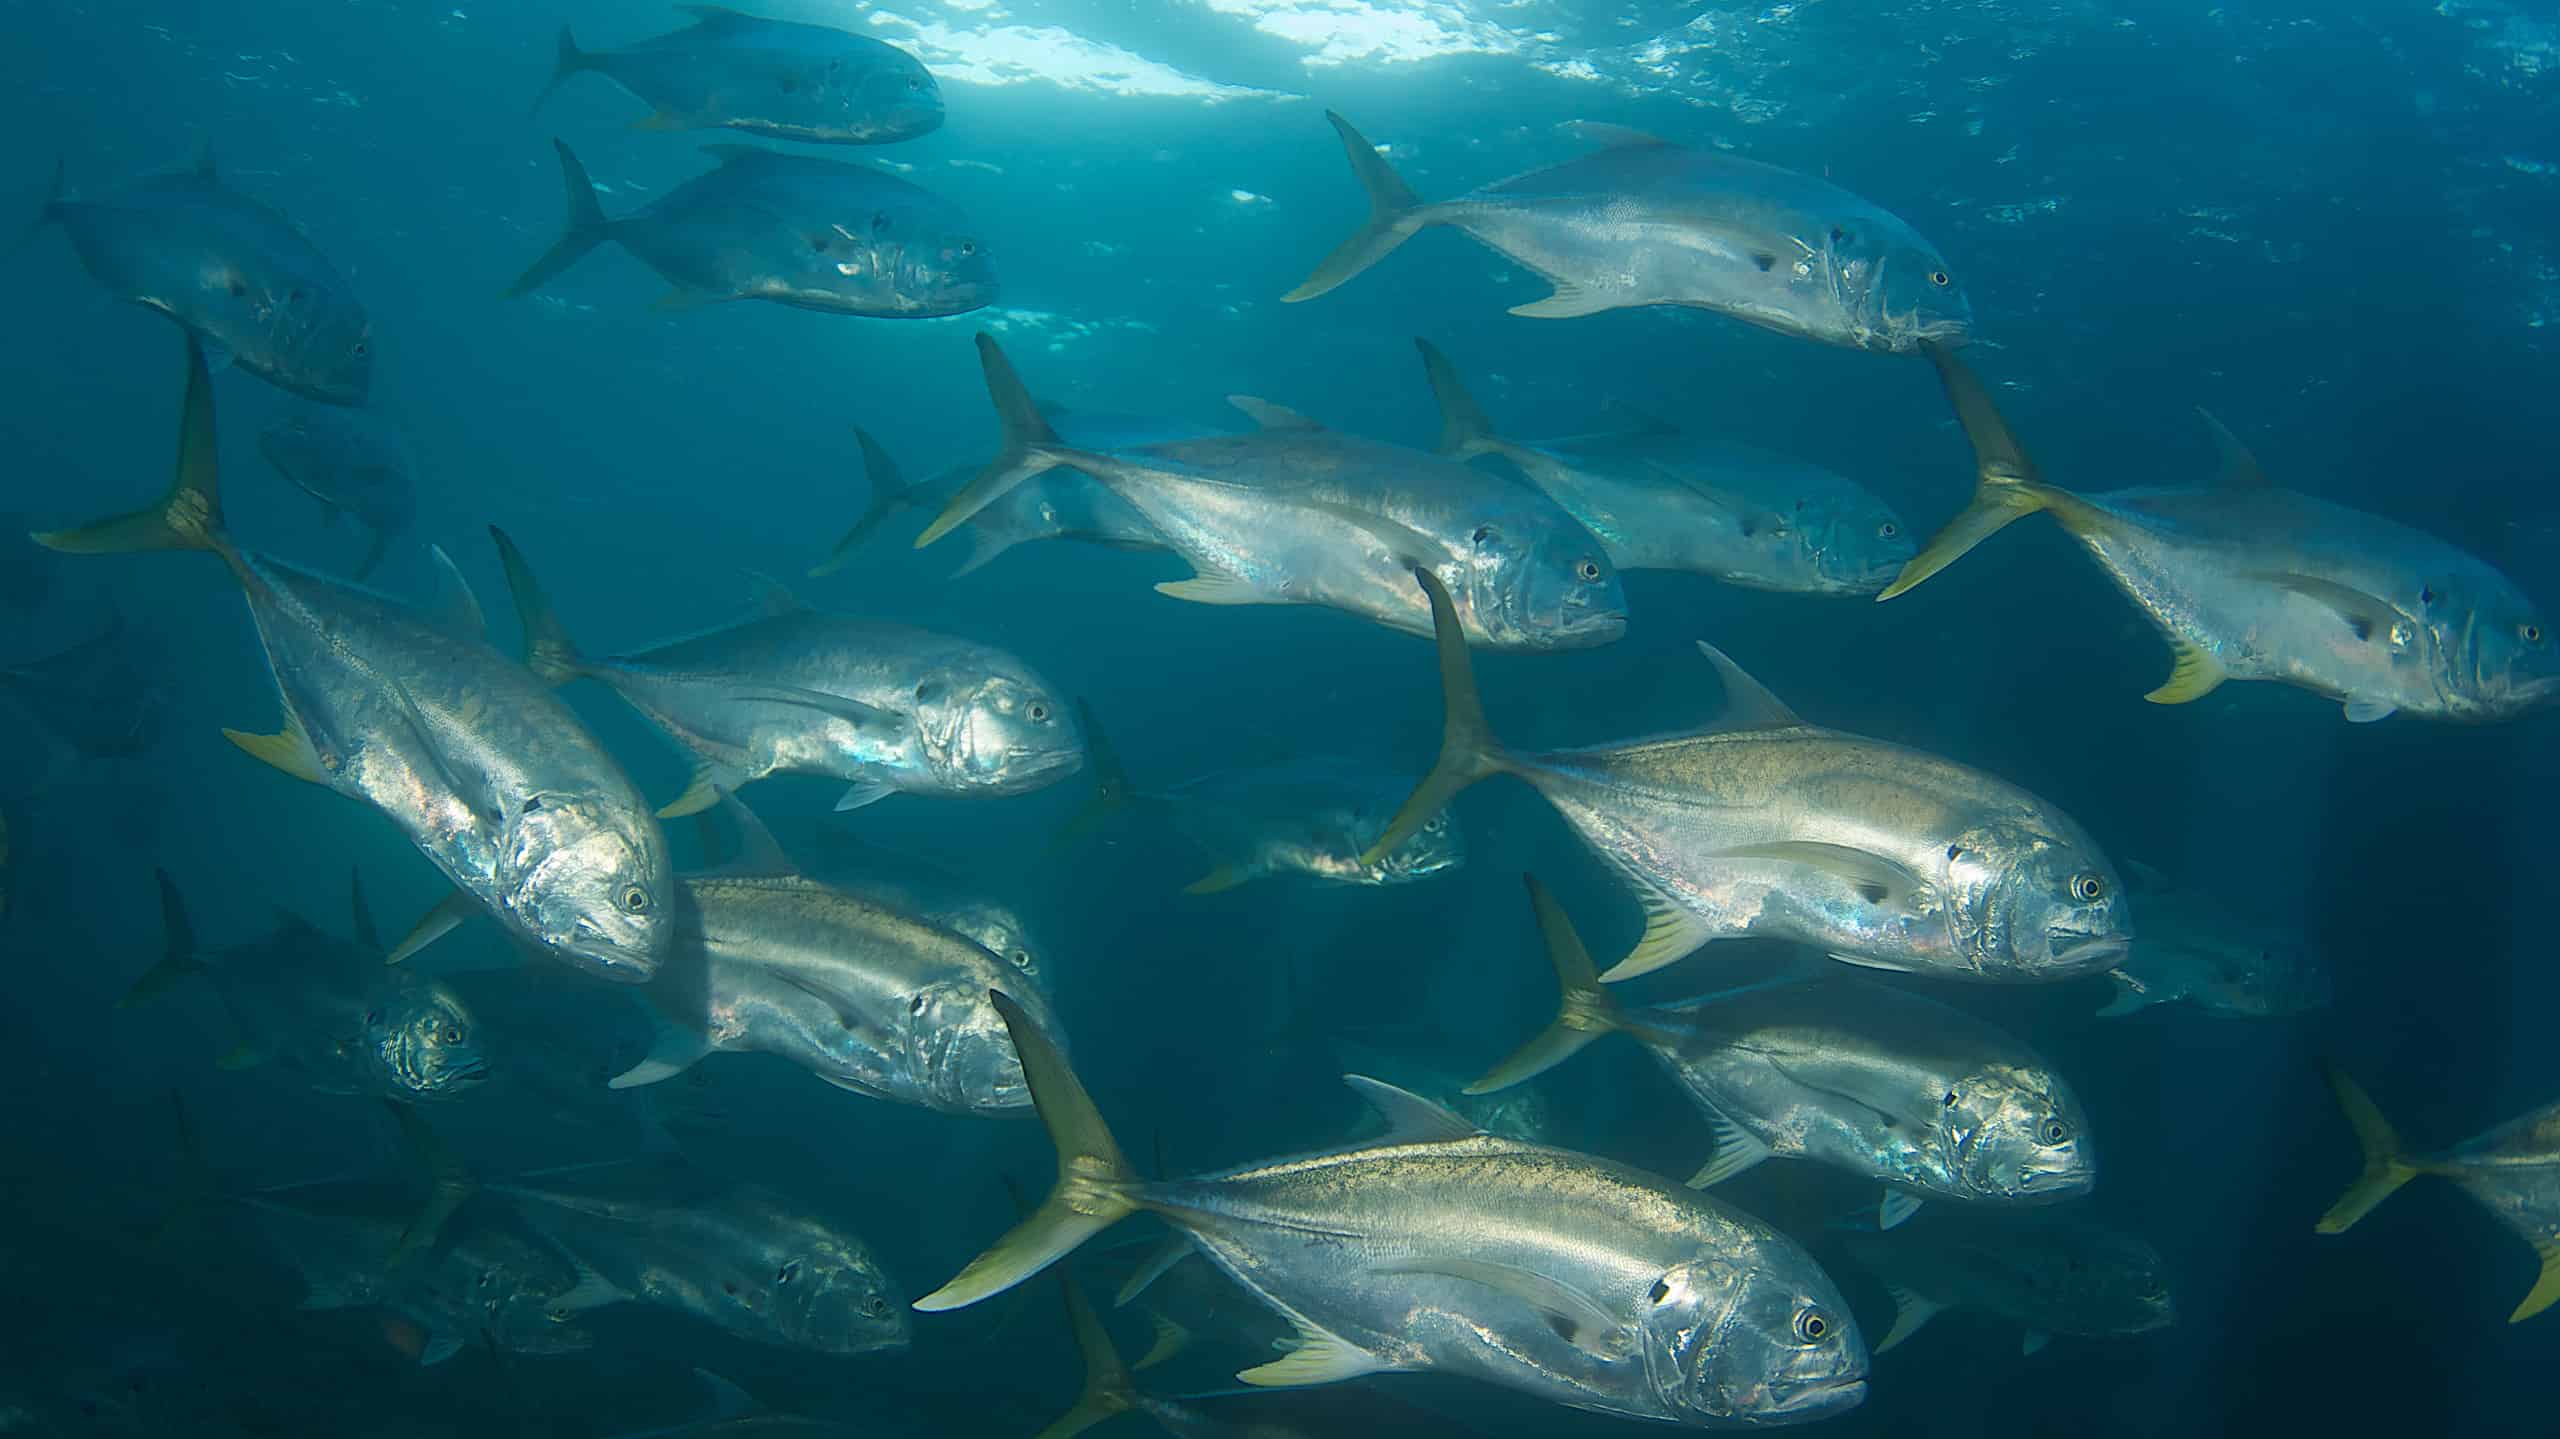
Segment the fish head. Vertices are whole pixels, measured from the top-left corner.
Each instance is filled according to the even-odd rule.
[[[1465,845],[1463,833],[1446,810],[1431,815],[1413,835],[1380,858],[1375,867],[1378,884],[1394,884],[1414,882],[1465,864]],[[1373,838],[1385,829],[1389,817],[1380,815],[1366,831]]]
[[[1027,674],[991,673],[963,685],[932,679],[918,684],[914,698],[936,769],[946,781],[972,793],[1009,794],[1035,789],[1071,775],[1085,763],[1084,739],[1070,707],[1044,683]]]
[[[1914,353],[1924,341],[1947,349],[1962,346],[1971,339],[1973,319],[1965,289],[1944,256],[1908,226],[1881,214],[1832,225],[1822,251],[1848,340],[1858,348],[1890,353]]]
[[[368,399],[373,358],[370,319],[359,304],[321,288],[295,287],[271,298],[267,320],[269,343],[265,354],[242,350],[242,361],[284,389],[320,403],[360,407]]]
[[[1993,1063],[1954,1082],[1943,1096],[1938,1124],[1940,1137],[1952,1157],[1955,1179],[1976,1198],[1999,1202],[2047,1202],[2085,1195],[2094,1185],[2095,1161],[2086,1137],[2086,1118],[2075,1096],[2058,1077],[2040,1068]]]
[[[2437,652],[2444,656],[2442,685],[2453,718],[2505,720],[2547,703],[2560,693],[2560,648],[2546,620],[2526,595],[2494,574],[2487,581],[2468,586],[2453,580],[2431,582],[2420,589],[2420,603],[2437,635]],[[2483,592],[2475,596],[2464,595],[2465,588]]]
[[[893,1298],[891,1284],[871,1256],[820,1226],[796,1224],[787,1228],[788,1237],[776,1252],[763,1256],[772,1261],[772,1269],[741,1288],[758,1299],[760,1327],[783,1338],[791,1347],[820,1353],[851,1354],[906,1347],[911,1337],[906,1304]]]
[[[1554,649],[1591,647],[1615,641],[1626,631],[1628,608],[1619,573],[1597,538],[1576,524],[1528,524],[1517,518],[1487,518],[1470,531],[1464,589],[1469,607],[1488,641],[1500,647]]]
[[[1844,1412],[1863,1400],[1870,1357],[1851,1310],[1826,1274],[1790,1241],[1771,1235],[1747,1240],[1739,1250],[1692,1260],[1663,1272],[1637,1301],[1638,1345],[1650,1386],[1666,1413],[1717,1426],[1761,1426],[1807,1422]]]
[[[997,904],[982,902],[969,902],[933,916],[935,921],[982,947],[1035,984],[1044,983],[1045,971],[1036,946],[1020,918]]]
[[[528,937],[576,967],[616,982],[643,983],[656,972],[672,944],[676,921],[675,884],[663,834],[644,808],[612,805],[595,796],[537,792],[527,796],[508,825],[500,862],[498,897],[512,923]]]
[[[475,1087],[488,1077],[489,1067],[478,1026],[462,1000],[439,983],[413,988],[367,1013],[366,1028],[394,1088],[410,1098],[450,1097]]]
[[[903,1046],[907,1087],[923,1105],[952,1114],[995,1114],[1018,1110],[1031,1103],[1022,1068],[1001,1014],[993,1006],[983,977],[964,976],[919,988],[909,995]],[[1016,996],[1053,1033],[1039,989],[1023,984]]]
[[[2131,943],[2130,917],[2121,882],[2107,858],[2065,821],[2048,825],[2001,819],[1970,828],[1947,847],[1944,891],[1955,944],[1977,972],[2005,978],[2048,980],[2100,972],[2121,961]]]
[[[1812,582],[1808,588],[1821,593],[1862,596],[1880,592],[1917,553],[1908,528],[1888,505],[1870,496],[1813,496],[1796,499],[1797,531],[1809,557]]]
[[[2072,1313],[2077,1330],[2094,1334],[2136,1334],[2170,1327],[2177,1319],[2173,1288],[2165,1260],[2149,1243],[2131,1234],[2081,1223],[2060,1231],[2064,1242],[2039,1250],[2038,1279],[2054,1303]]]
[[[945,118],[945,100],[936,79],[919,60],[893,47],[878,63],[850,63],[840,58],[827,61],[828,71],[820,80],[830,93],[842,95],[844,113],[873,144],[915,138],[941,128]]]

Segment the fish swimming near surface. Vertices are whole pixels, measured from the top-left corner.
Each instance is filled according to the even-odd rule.
[[[659,1083],[715,1051],[764,1051],[848,1092],[955,1114],[1003,1116],[1029,1104],[1018,1059],[987,993],[997,985],[1014,985],[1046,1019],[1052,1017],[1042,991],[1021,981],[1018,967],[955,930],[809,879],[796,868],[754,816],[732,798],[721,807],[740,835],[740,854],[717,869],[682,877],[687,903],[675,954],[647,996],[666,1021],[648,1058],[610,1082],[617,1089]]]
[[[607,685],[693,754],[698,766],[688,790],[660,813],[668,818],[695,813],[715,802],[718,794],[775,773],[817,774],[849,783],[838,809],[856,808],[897,793],[989,798],[1025,793],[1067,777],[1083,764],[1083,743],[1075,719],[1050,685],[1016,657],[989,646],[900,625],[818,612],[769,585],[762,616],[624,655],[591,660],[579,652],[517,546],[492,528],[527,637],[528,663],[535,674],[555,684],[586,676]]]
[[[242,1035],[219,1063],[230,1071],[272,1064],[319,1091],[415,1102],[454,1098],[479,1086],[491,1073],[488,1053],[470,1010],[446,984],[382,965],[383,947],[358,879],[352,888],[354,939],[328,937],[301,917],[283,912],[271,937],[208,955],[199,950],[180,892],[166,870],[157,871],[166,956],[132,984],[118,1007],[138,1005],[197,977],[209,982]]]
[[[373,357],[370,321],[350,282],[287,217],[221,183],[209,146],[192,169],[145,179],[112,195],[89,201],[67,197],[60,163],[38,225],[60,223],[91,276],[114,295],[169,315],[202,347],[212,368],[233,364],[288,392],[325,404],[355,406],[367,401]]]
[[[1699,646],[1726,688],[1726,715],[1704,730],[1531,756],[1503,748],[1484,716],[1457,616],[1436,575],[1414,571],[1434,611],[1446,713],[1441,756],[1363,860],[1392,851],[1466,787],[1498,773],[1525,779],[1636,893],[1647,922],[1637,946],[1600,978],[1613,982],[1662,968],[1721,938],[1779,938],[1809,945],[1847,963],[1969,981],[2040,982],[2093,974],[2116,964],[2127,948],[2131,924],[2114,868],[2075,822],[2051,805],[1990,775],[1919,751],[1808,725],[1712,645]]]
[[[111,612],[107,627],[97,635],[44,658],[0,667],[0,694],[16,702],[48,733],[78,755],[92,759],[126,759],[154,748],[163,733],[170,698],[160,678],[168,659],[155,645],[130,629],[120,610]]]
[[[1562,909],[1532,876],[1527,884],[1563,995],[1557,1019],[1529,1044],[1467,1088],[1470,1094],[1496,1093],[1542,1073],[1604,1033],[1625,1033],[1645,1046],[1705,1116],[1717,1139],[1716,1153],[1690,1183],[1711,1187],[1773,1156],[1808,1159],[1886,1186],[1879,1222],[1892,1229],[1929,1199],[1976,1205],[2044,1204],[2086,1195],[2094,1185],[2095,1165],[2082,1106],[2055,1069],[2026,1045],[1960,1011],[1850,973],[1794,977],[1668,1005],[1625,1006],[1601,986],[1588,953]]]
[[[1372,205],[1369,219],[1282,300],[1295,303],[1323,295],[1367,269],[1425,227],[1449,225],[1551,283],[1547,298],[1511,307],[1514,316],[1566,318],[1637,306],[1672,305],[1716,311],[1773,331],[1854,349],[1909,354],[1925,341],[1960,346],[1972,334],[1970,307],[1945,258],[1904,221],[1826,180],[1716,151],[1691,148],[1623,127],[1582,123],[1577,131],[1602,149],[1443,202],[1425,203],[1400,179],[1383,154],[1338,114],[1326,112]]]
[[[552,1314],[564,1319],[610,1305],[637,1302],[689,1315],[747,1340],[799,1352],[845,1355],[907,1348],[910,1326],[895,1285],[867,1245],[847,1228],[789,1196],[759,1185],[716,1178],[676,1162],[637,1161],[486,1180],[487,1192],[512,1200],[525,1221],[580,1266],[578,1287],[551,1300]]]
[[[308,409],[295,412],[269,426],[260,436],[260,451],[285,478],[321,504],[327,517],[349,516],[371,533],[370,546],[352,575],[360,582],[376,570],[393,539],[407,530],[413,521],[415,461],[405,440],[375,414]]]
[[[2139,488],[2086,496],[2043,481],[1977,376],[1951,354],[1929,351],[1975,453],[1979,481],[1971,504],[1914,558],[1880,600],[1906,593],[2019,517],[2049,511],[2160,632],[2174,654],[2172,675],[2144,698],[2160,704],[2190,703],[2230,680],[2270,680],[2339,701],[2349,723],[2368,723],[2397,713],[2456,722],[2493,722],[2515,717],[2560,696],[2560,648],[2533,602],[2493,567],[2453,546],[2398,523],[2273,486],[2236,436],[2204,414],[2223,457],[2219,483],[2208,489]]]
[[[282,771],[365,803],[389,818],[457,888],[393,953],[400,959],[482,909],[535,950],[607,979],[639,983],[653,973],[672,933],[673,877],[663,837],[638,793],[607,753],[539,679],[489,648],[477,604],[445,560],[454,613],[440,622],[371,592],[253,553],[235,543],[223,526],[210,378],[204,355],[191,336],[175,479],[165,498],[148,510],[33,537],[50,548],[75,553],[202,549],[217,554],[242,588],[284,710],[284,727],[273,736],[224,731],[242,750]]]
[[[659,310],[682,310],[749,298],[837,315],[920,319],[960,314],[994,303],[1001,291],[995,268],[977,229],[954,204],[917,186],[867,166],[732,144],[703,147],[719,165],[618,220],[605,217],[586,169],[557,139],[569,217],[563,237],[503,293],[509,299],[537,290],[608,240],[619,243],[674,287],[655,303]]]
[[[2342,1234],[2401,1186],[2421,1174],[2450,1179],[2533,1248],[2540,1265],[2537,1281],[2509,1317],[2510,1324],[2531,1318],[2560,1301],[2560,1102],[2550,1104],[2493,1128],[2450,1149],[2430,1154],[2413,1153],[2362,1088],[2340,1069],[2328,1067],[2328,1079],[2363,1151],[2363,1172],[2315,1226],[2320,1234]]]
[[[1110,453],[1068,448],[1039,412],[995,340],[978,335],[982,369],[1004,433],[1000,452],[917,539],[919,548],[939,539],[1024,480],[1064,465],[1090,475],[1134,507],[1195,570],[1192,579],[1155,586],[1172,597],[1214,605],[1316,604],[1410,633],[1428,634],[1431,616],[1403,576],[1417,565],[1433,569],[1456,596],[1470,640],[1496,649],[1551,650],[1584,648],[1614,641],[1626,630],[1626,601],[1617,573],[1594,536],[1538,490],[1399,446],[1343,435],[1265,400],[1236,399],[1263,427],[1254,433],[1163,443]]]
[[[693,24],[616,51],[581,51],[567,26],[559,32],[555,73],[533,106],[536,111],[563,82],[580,73],[599,72],[654,108],[632,127],[641,130],[734,129],[773,139],[857,145],[892,143],[929,134],[944,122],[944,99],[928,68],[904,50],[869,37],[827,26],[759,18],[717,5],[680,5]]]
[[[1025,1281],[1120,1219],[1144,1210],[1167,1220],[1226,1273],[1291,1321],[1299,1347],[1237,1376],[1256,1386],[1313,1386],[1381,1372],[1430,1371],[1463,1375],[1575,1408],[1701,1427],[1807,1421],[1849,1409],[1865,1396],[1866,1350],[1846,1305],[1811,1257],[1777,1230],[1668,1182],[1609,1161],[1488,1136],[1445,1108],[1375,1080],[1347,1078],[1390,1122],[1377,1141],[1189,1179],[1143,1180],[1130,1165],[1065,1059],[1020,1005],[997,996],[1059,1159],[1059,1183],[1030,1217],[915,1307],[932,1313],[977,1303]]]
[[[2142,934],[2110,975],[2120,991],[2097,1015],[2116,1018],[2158,1005],[2188,1003],[2209,1016],[2243,1018],[2288,1017],[2327,1007],[2334,994],[2328,969],[2298,931],[2241,913],[2203,887],[2175,882],[2135,862],[2126,873],[2142,914]]]
[[[2131,1336],[2170,1327],[2177,1310],[2163,1259],[2147,1240],[2059,1210],[2030,1214],[1939,1208],[1892,1232],[1851,1234],[1846,1241],[1851,1254],[1886,1286],[1897,1306],[1893,1326],[1874,1348],[1878,1356],[1900,1345],[1936,1315],[1950,1309],[1978,1310],[2021,1326],[2025,1354],[2038,1353],[2054,1335],[2094,1338]]]
[[[1890,581],[1914,552],[1905,527],[1889,507],[1854,482],[1815,465],[1744,447],[1705,443],[1655,420],[1630,433],[1526,445],[1501,438],[1436,346],[1417,340],[1444,423],[1439,453],[1461,459],[1490,454],[1506,460],[1568,510],[1600,540],[1617,568],[1697,572],[1727,583],[1763,590],[1836,595],[1872,595]]]

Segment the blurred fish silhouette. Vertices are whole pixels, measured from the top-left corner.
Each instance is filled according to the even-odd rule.
[[[162,733],[170,698],[158,680],[165,658],[150,639],[129,628],[120,611],[112,613],[104,632],[49,656],[0,669],[0,693],[11,697],[50,734],[78,754],[92,759],[123,758],[142,753],[156,744]]]

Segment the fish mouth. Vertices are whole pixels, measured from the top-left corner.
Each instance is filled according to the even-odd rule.
[[[446,1083],[456,1086],[476,1084],[486,1079],[489,1073],[489,1066],[486,1061],[475,1061],[449,1070],[446,1076]]]
[[[2094,969],[2103,964],[2110,965],[2130,952],[2131,938],[2126,936],[2100,936],[2069,939],[2064,935],[2058,934],[2051,937],[2057,942],[2051,954],[2054,967],[2072,969]]]
[[[1867,1394],[1868,1382],[1864,1377],[1836,1379],[1807,1384],[1794,1389],[1761,1412],[1763,1418],[1781,1418],[1790,1420],[1811,1419],[1843,1411],[1862,1403]]]

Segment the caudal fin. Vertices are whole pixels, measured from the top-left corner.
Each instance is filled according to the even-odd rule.
[[[564,143],[555,138],[553,143],[562,167],[567,216],[563,236],[502,293],[502,298],[515,298],[527,294],[564,272],[609,237],[610,225],[600,206],[588,171]]]
[[[1140,1178],[1126,1161],[1093,1102],[1050,1037],[1008,995],[992,990],[989,995],[1007,1026],[1036,1107],[1058,1153],[1058,1181],[1040,1207],[942,1287],[913,1303],[916,1310],[933,1312],[965,1307],[1019,1285],[1110,1225],[1136,1211]]]
[[[190,921],[179,891],[166,869],[155,870],[164,930],[164,956],[133,983],[117,1002],[118,1009],[132,1008],[168,992],[187,979],[207,972],[207,966],[198,956]]]
[[[1072,1330],[1085,1365],[1085,1383],[1076,1405],[1040,1432],[1036,1439],[1066,1439],[1136,1406],[1134,1380],[1118,1354],[1099,1315],[1074,1282],[1072,1274],[1062,1267],[1058,1273]]]
[[[426,1197],[385,1260],[385,1273],[393,1273],[435,1249],[449,1220],[479,1189],[479,1184],[458,1154],[438,1136],[415,1107],[389,1100],[382,1101],[399,1128],[404,1149],[426,1180]]]
[[[1483,714],[1464,637],[1449,594],[1436,575],[1419,566],[1412,572],[1430,600],[1445,709],[1443,743],[1438,761],[1405,802],[1375,843],[1360,858],[1361,866],[1373,866],[1409,838],[1465,788],[1508,767],[1509,761]]]
[[[554,71],[527,111],[527,119],[533,118],[557,89],[570,77],[585,70],[597,68],[594,59],[578,47],[570,27],[564,24],[558,34]]]
[[[831,550],[827,558],[807,572],[812,579],[835,573],[850,563],[853,551],[899,509],[921,503],[915,487],[906,481],[893,458],[867,430],[857,427],[855,432],[863,456],[867,485],[867,498],[864,512]]]
[[[1557,1017],[1544,1031],[1464,1091],[1471,1095],[1488,1094],[1519,1084],[1565,1060],[1600,1035],[1621,1027],[1619,1006],[1601,985],[1594,963],[1561,906],[1533,875],[1523,876],[1562,993]]]
[[[153,507],[68,530],[31,533],[31,540],[61,552],[95,554],[158,550],[226,550],[219,493],[217,447],[209,371],[202,346],[191,332],[187,338],[187,374],[180,426],[175,478],[168,492]]]
[[[2355,1132],[2363,1155],[2363,1172],[2315,1226],[2317,1233],[2341,1234],[2422,1170],[2410,1163],[2396,1131],[2361,1087],[2338,1067],[2329,1064],[2323,1069],[2339,1104]]]
[[[488,527],[498,550],[507,581],[518,611],[526,645],[525,664],[536,676],[551,684],[563,683],[586,672],[584,660],[517,546],[503,530],[494,525]]]
[[[1366,222],[1322,261],[1308,279],[1282,297],[1283,302],[1294,303],[1321,296],[1369,268],[1430,222],[1425,206],[1389,164],[1385,157],[1339,114],[1328,110],[1325,116],[1338,133],[1347,156],[1370,201],[1371,211]]]
[[[1923,548],[1878,596],[1879,601],[1892,599],[1925,581],[2011,522],[2053,506],[2064,494],[2044,484],[1979,378],[1948,349],[1923,341],[1977,459],[1977,487],[1970,505]]]
[[[981,331],[976,337],[985,382],[1001,428],[1000,452],[959,490],[914,542],[917,549],[928,546],[1024,481],[1060,464],[1057,437],[993,337]]]
[[[1415,344],[1423,359],[1427,379],[1442,416],[1442,433],[1437,449],[1438,454],[1458,459],[1503,452],[1506,448],[1444,354],[1426,339],[1417,338]]]

